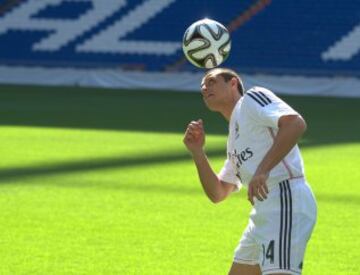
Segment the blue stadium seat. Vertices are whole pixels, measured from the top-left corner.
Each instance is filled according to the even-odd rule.
[[[133,70],[164,71],[168,70],[193,71],[199,70],[184,60],[181,46],[182,34],[191,23],[204,17],[213,18],[232,28],[232,53],[224,65],[249,73],[295,74],[310,75],[329,75],[340,74],[360,75],[360,42],[356,39],[357,25],[360,33],[360,1],[348,1],[329,0],[277,1],[263,0],[225,1],[185,0],[169,1],[166,5],[151,14],[151,5],[159,5],[160,1],[146,0],[127,1],[126,6],[121,6],[117,0],[106,0],[107,4],[119,5],[119,9],[111,10],[106,14],[91,1],[43,1],[41,6],[37,0],[20,1],[15,7],[0,15],[0,65],[9,65],[84,68],[121,68]],[[131,48],[119,50],[121,41],[138,43],[129,45],[138,45],[142,42],[160,43],[159,49],[168,43],[173,49],[170,53],[138,52]],[[81,20],[91,15],[99,21],[85,21],[95,23],[87,28]],[[27,17],[17,17],[17,12],[23,10],[31,11]],[[84,28],[82,32],[72,36],[68,34],[79,27]],[[7,1],[0,0],[0,7]],[[39,48],[40,42],[45,44]]]

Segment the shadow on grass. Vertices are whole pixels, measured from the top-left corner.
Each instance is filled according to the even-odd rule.
[[[208,134],[227,134],[227,122],[219,115],[208,111],[204,106],[200,94],[194,93],[185,93],[142,91],[122,91],[98,89],[47,87],[30,87],[0,86],[0,125],[7,126],[21,126],[54,127],[84,129],[121,130],[183,133],[187,123],[191,120],[201,118],[205,121],[206,130]],[[308,123],[308,130],[302,146],[312,146],[342,143],[360,142],[360,99],[344,99],[309,97],[282,97],[304,116]],[[5,184],[15,180],[70,173],[87,172],[96,170],[158,164],[187,160],[191,161],[188,152],[174,152],[167,154],[135,158],[110,158],[61,163],[56,165],[42,165],[30,167],[18,167],[6,169],[0,169],[0,183]],[[202,189],[154,185],[145,187],[147,192],[162,193],[200,194]],[[316,196],[321,202],[360,204],[360,197],[355,195],[332,195],[320,194]],[[144,192],[144,186],[119,185],[110,187],[136,192]],[[225,157],[225,152],[223,148],[208,151],[209,157]]]
[[[188,122],[194,119],[202,118],[205,123],[206,133],[211,134],[227,134],[227,123],[221,116],[206,109],[199,93],[188,93],[145,91],[123,91],[99,89],[66,87],[48,87],[0,86],[0,125],[74,128],[81,129],[97,129],[168,132],[183,133]],[[311,97],[283,96],[284,99],[304,116],[308,124],[308,130],[304,138],[303,146],[338,143],[360,142],[360,99],[347,99]]]
[[[64,174],[83,172],[89,172],[104,169],[110,169],[115,168],[120,169],[125,167],[151,165],[155,163],[168,163],[180,161],[191,161],[189,154],[179,152],[166,155],[154,155],[150,157],[134,158],[109,158],[72,162],[68,162],[55,165],[42,165],[30,167],[21,167],[5,169],[0,169],[0,184],[5,185],[14,181],[25,180],[30,178],[46,176],[56,176]],[[192,188],[187,186],[161,185],[137,184],[139,185],[129,184],[112,185],[102,184],[100,188],[106,188],[118,190],[123,190],[127,192],[136,192],[157,193],[183,195],[204,195],[199,183],[195,183],[198,185]],[[316,194],[317,201],[326,203],[353,204],[360,205],[360,196],[352,194]],[[219,157],[224,156],[224,149],[214,149],[207,152],[210,157]],[[242,191],[241,196],[245,198],[246,194]],[[85,186],[91,188],[92,183]],[[98,188],[99,184],[93,184]],[[78,189],[79,185],[74,186]]]
[[[168,163],[188,160],[189,162],[192,161],[190,155],[185,151],[183,152],[175,152],[167,154],[161,154],[148,156],[134,157],[129,158],[125,157],[111,158],[99,158],[91,160],[67,162],[63,163],[50,165],[42,164],[35,166],[18,167],[5,169],[0,169],[0,183],[5,183],[14,180],[31,177],[55,175],[80,172],[89,172],[98,170],[115,168],[119,169],[127,167],[160,164],[164,164]],[[219,157],[221,156],[226,157],[225,148],[209,150],[207,152],[209,157]]]

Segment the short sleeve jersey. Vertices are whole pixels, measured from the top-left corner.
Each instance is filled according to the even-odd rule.
[[[245,93],[237,103],[232,113],[229,123],[229,133],[227,145],[227,158],[223,167],[218,175],[221,180],[228,183],[235,184],[238,190],[241,185],[247,186],[255,172],[258,166],[272,145],[275,137],[278,131],[278,121],[280,117],[287,115],[298,115],[298,113],[286,103],[269,90],[261,87],[253,87]],[[274,167],[270,172],[267,185],[276,184],[286,179],[301,177],[304,175],[303,161],[297,144],[292,149],[279,164]]]

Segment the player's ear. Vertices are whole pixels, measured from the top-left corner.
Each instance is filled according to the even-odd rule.
[[[236,88],[237,90],[238,85],[238,81],[236,77],[232,77],[230,81],[231,81],[230,84],[231,82],[231,86]]]

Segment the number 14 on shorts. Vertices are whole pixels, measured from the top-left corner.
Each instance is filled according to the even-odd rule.
[[[262,244],[262,255],[263,253],[262,262],[262,266],[264,266],[270,264],[274,264],[275,260],[274,252],[275,248],[275,240],[271,240],[268,244]],[[300,270],[302,270],[303,266],[303,261],[301,260],[297,267]],[[279,263],[275,263],[275,264],[279,264],[280,268],[282,267],[286,267],[285,263],[283,266],[281,259],[276,259],[279,260]],[[290,269],[290,261],[288,261],[287,268],[288,269]]]
[[[274,262],[274,250],[275,242],[276,241],[272,240],[268,243],[267,247],[265,244],[262,244],[263,256],[262,264],[263,266],[265,265],[265,261],[270,261],[271,264],[275,263]]]

